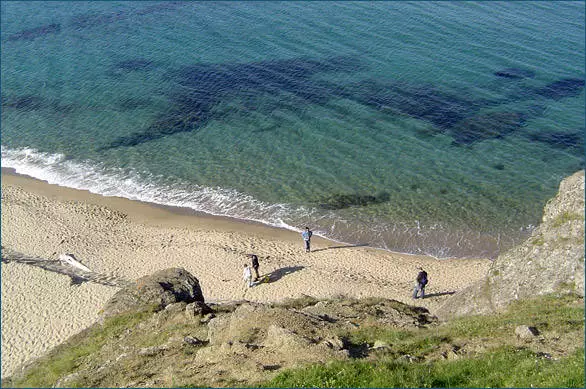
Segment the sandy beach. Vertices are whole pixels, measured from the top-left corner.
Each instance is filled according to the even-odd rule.
[[[328,297],[341,294],[355,297],[380,296],[426,307],[432,311],[450,297],[450,293],[459,291],[485,275],[490,263],[487,259],[467,260],[440,260],[430,257],[399,254],[367,247],[346,245],[313,236],[311,253],[305,253],[300,233],[241,221],[193,214],[185,210],[166,208],[119,198],[109,198],[62,187],[2,171],[2,246],[29,255],[54,260],[62,253],[71,253],[94,272],[131,280],[169,267],[183,267],[199,278],[207,302],[217,302],[229,300],[276,301],[305,294],[317,297]],[[103,304],[116,292],[118,288],[89,282],[73,286],[69,277],[21,263],[2,263],[2,376],[10,375],[19,364],[38,356],[95,321]],[[273,281],[247,289],[242,279],[242,268],[250,252],[259,256],[261,274],[272,274]],[[411,298],[412,284],[420,265],[429,273],[428,297],[415,303]]]

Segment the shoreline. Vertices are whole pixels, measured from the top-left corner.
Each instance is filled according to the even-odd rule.
[[[58,186],[2,169],[2,246],[28,255],[55,260],[59,254],[70,253],[94,272],[131,280],[170,267],[183,267],[199,279],[206,301],[219,302],[245,299],[250,301],[269,302],[309,295],[319,298],[327,298],[342,294],[353,297],[382,297],[428,308],[432,312],[454,293],[486,275],[490,263],[489,259],[437,259],[428,256],[395,253],[365,246],[343,244],[317,236],[312,239],[312,253],[305,254],[300,234],[286,229],[267,226],[259,223],[208,215],[197,215],[177,209],[115,197],[105,197],[85,191]],[[72,286],[69,277],[17,262],[2,263],[2,377],[10,375],[18,365],[42,354],[95,321],[102,306],[118,289],[114,287],[87,282]],[[271,274],[272,282],[247,289],[242,280],[242,264],[248,262],[247,253],[255,253],[259,257],[261,274]],[[430,276],[426,299],[413,301],[411,297],[413,281],[419,266],[423,266]]]
[[[1,167],[2,181],[7,177],[10,184],[17,183],[26,187],[26,189],[38,194],[57,196],[62,199],[77,200],[83,195],[84,201],[88,200],[97,205],[109,206],[121,211],[130,211],[130,215],[143,222],[148,222],[152,216],[157,216],[155,211],[151,217],[142,219],[139,213],[143,206],[161,210],[161,218],[165,212],[180,217],[192,217],[205,220],[221,228],[234,228],[238,230],[252,226],[258,227],[260,233],[272,235],[269,231],[273,231],[280,238],[285,238],[284,235],[292,233],[300,235],[302,231],[292,228],[280,227],[253,220],[212,214],[186,207],[173,206],[138,200],[133,200],[118,196],[106,196],[83,189],[78,189],[51,183],[38,178],[17,172],[14,168]],[[378,250],[392,254],[412,256],[427,256],[439,260],[474,259],[478,258],[466,258],[452,257],[446,258],[434,256],[430,254],[418,254],[395,251],[389,249],[367,245],[361,245],[340,241],[320,235],[314,232],[313,239],[322,239],[338,245],[367,247],[373,250]],[[229,227],[233,224],[239,227]],[[105,199],[112,199],[111,202]]]

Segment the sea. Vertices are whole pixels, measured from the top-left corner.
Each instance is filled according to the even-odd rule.
[[[308,225],[316,234],[340,242],[441,258],[493,258],[526,238],[540,222],[545,203],[556,194],[561,180],[584,167],[585,93],[585,1],[357,1],[181,1],[177,2],[129,1],[1,1],[1,166],[61,186],[233,218],[299,231]]]

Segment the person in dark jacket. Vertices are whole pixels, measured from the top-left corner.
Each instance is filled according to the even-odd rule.
[[[419,269],[420,271],[417,276],[416,278],[415,285],[413,293],[413,298],[416,299],[418,298],[419,291],[422,299],[423,298],[425,297],[425,286],[427,285],[428,281],[428,277],[427,272],[420,267]]]
[[[302,232],[302,237],[304,241],[305,246],[305,250],[306,252],[310,252],[310,242],[312,235],[312,231],[308,228],[310,227],[306,227],[305,229],[306,230]]]
[[[259,263],[257,255],[253,254],[248,254],[249,258],[250,256],[252,260],[252,268],[254,271],[254,276],[253,280],[254,282],[258,281],[260,277],[259,272]]]

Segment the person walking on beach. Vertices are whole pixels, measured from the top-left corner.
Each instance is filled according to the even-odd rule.
[[[303,231],[302,235],[305,245],[305,250],[306,252],[310,252],[310,240],[312,236],[312,231],[308,228],[310,227],[306,227],[304,233]]]
[[[428,279],[427,272],[420,267],[419,269],[420,271],[417,276],[416,278],[415,285],[413,293],[413,298],[417,300],[418,297],[419,291],[421,295],[421,298],[424,298],[425,294],[425,287],[428,283]]]
[[[253,254],[248,254],[248,256],[250,256],[252,260],[252,268],[254,271],[254,277],[253,281],[258,281],[260,277],[259,272],[259,263],[257,255]]]
[[[252,279],[252,275],[250,267],[249,268],[248,264],[244,264],[243,277],[244,280],[249,288],[253,286]]]

